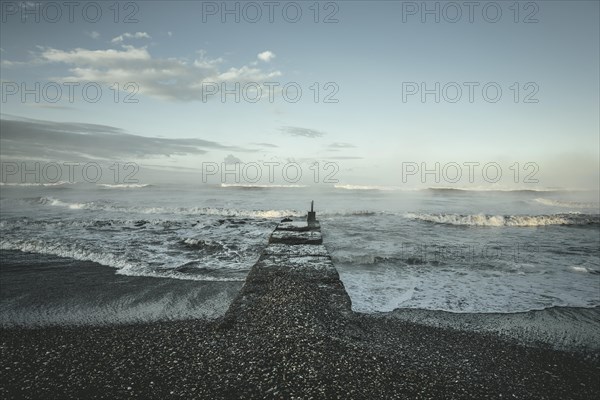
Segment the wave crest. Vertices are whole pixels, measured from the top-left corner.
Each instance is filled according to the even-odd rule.
[[[90,261],[117,269],[118,274],[130,276],[142,276],[205,281],[241,281],[245,280],[238,277],[227,277],[213,276],[205,274],[190,274],[173,267],[174,266],[165,266],[161,268],[153,268],[148,263],[141,261],[134,261],[129,259],[123,255],[119,255],[86,248],[76,243],[52,242],[40,240],[24,240],[4,238],[0,242],[0,250],[15,250],[24,252],[51,255],[68,258],[81,261]]]
[[[97,186],[107,189],[125,189],[144,188],[151,187],[154,185],[148,184],[97,184]]]
[[[572,214],[538,215],[494,215],[476,214],[472,215],[450,214],[407,213],[406,217],[412,219],[440,224],[470,226],[484,226],[499,227],[503,226],[520,227],[528,227],[554,225],[583,225],[598,224],[600,220],[598,215]]]
[[[544,205],[557,207],[578,208],[585,208],[596,209],[600,208],[600,203],[593,203],[570,201],[559,200],[542,198],[537,198],[533,200]]]
[[[389,186],[362,185],[340,184],[335,184],[334,187],[336,189],[351,190],[355,190],[378,191],[393,191],[398,190],[398,188]]]
[[[233,184],[221,183],[220,186],[222,188],[231,188],[252,189],[275,188],[303,188],[307,187],[306,185],[292,184]]]
[[[302,217],[306,213],[293,210],[251,210],[223,208],[201,207],[192,207],[188,208],[182,207],[175,208],[169,207],[151,207],[121,206],[105,202],[69,202],[51,197],[39,197],[36,202],[43,205],[62,207],[77,210],[86,209],[84,210],[105,211],[145,214],[165,214],[188,215],[202,215],[228,217],[274,219],[288,217]]]
[[[57,181],[59,182],[49,183],[24,183],[4,182],[0,182],[0,186],[25,187],[57,187],[69,185],[74,185],[78,183],[79,182]]]

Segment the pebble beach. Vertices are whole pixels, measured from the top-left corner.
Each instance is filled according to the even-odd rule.
[[[1,329],[1,397],[8,399],[58,398],[63,399],[89,398],[106,399],[130,398],[151,399],[178,398],[244,399],[283,398],[294,399],[327,398],[347,399],[388,398],[451,398],[588,399],[597,397],[600,392],[598,355],[556,350],[548,346],[528,346],[495,335],[426,325],[385,314],[362,314],[351,311],[351,301],[328,255],[321,253],[319,245],[313,245],[310,257],[294,254],[276,242],[270,245],[250,272],[243,287],[225,314],[214,320],[192,319],[174,321],[98,326],[61,326],[34,328],[13,327]]]

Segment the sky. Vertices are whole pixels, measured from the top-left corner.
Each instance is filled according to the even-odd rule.
[[[332,1],[220,2],[192,1],[74,2],[2,2],[0,31],[2,98],[1,152],[4,179],[8,162],[20,168],[22,162],[132,163],[139,166],[141,180],[190,180],[195,182],[256,183],[256,171],[260,172],[258,183],[305,183],[405,187],[435,186],[544,189],[553,187],[597,190],[600,152],[599,99],[600,2],[594,1],[480,2]],[[223,176],[221,172],[228,168],[235,173]]]

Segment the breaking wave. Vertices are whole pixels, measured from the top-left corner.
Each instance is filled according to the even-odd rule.
[[[334,187],[335,189],[352,190],[360,190],[383,191],[393,191],[398,190],[398,188],[389,186],[383,186],[361,185],[339,184],[335,184]]]
[[[580,273],[587,273],[600,275],[600,270],[597,270],[595,269],[582,266],[573,266],[569,268],[571,269],[569,270]]]
[[[144,188],[151,187],[154,185],[148,184],[98,184],[96,185],[106,189],[125,189]]]
[[[78,183],[79,182],[57,181],[59,182],[49,183],[18,183],[4,182],[0,182],[0,186],[4,186],[23,187],[57,187],[69,185],[74,185]]]
[[[40,204],[44,205],[57,206],[64,207],[72,209],[85,209],[83,208],[92,209],[98,209],[91,206],[95,203],[76,203],[66,202],[50,197],[41,197],[36,201]]]
[[[302,188],[307,187],[306,185],[290,184],[287,185],[283,184],[233,184],[221,183],[219,187],[226,188],[242,188],[251,189],[258,188],[256,189],[269,188]]]
[[[37,199],[38,204],[61,207],[77,210],[87,210],[147,214],[164,214],[187,215],[201,215],[231,217],[272,219],[288,217],[300,217],[306,213],[293,210],[252,210],[206,207],[176,207],[150,207],[122,206],[106,202],[95,201],[89,202],[70,202],[64,201],[51,197],[42,197]]]
[[[529,227],[553,225],[587,225],[600,223],[600,217],[597,215],[573,214],[537,215],[490,215],[478,214],[472,215],[450,214],[407,213],[406,217],[412,219],[434,223],[451,225],[474,226],[485,226],[498,227],[502,226],[521,227]]]
[[[238,277],[226,277],[212,276],[209,274],[192,274],[180,271],[180,266],[164,266],[160,268],[153,267],[142,261],[133,261],[124,256],[88,249],[76,243],[68,243],[54,242],[39,240],[31,240],[11,239],[5,238],[0,241],[0,250],[15,250],[24,252],[51,255],[68,258],[81,261],[90,261],[117,269],[118,274],[130,276],[140,276],[170,278],[187,280],[210,281],[244,281]]]
[[[588,208],[593,209],[591,208],[600,209],[600,203],[591,203],[585,202],[567,201],[550,199],[540,198],[536,198],[534,201],[544,205],[551,206],[559,207],[576,208]]]
[[[504,193],[544,193],[565,192],[569,192],[570,190],[563,189],[549,188],[526,189],[520,188],[509,188],[487,187],[473,186],[475,187],[431,187],[422,190],[437,192],[442,192],[446,193],[451,192],[488,192],[495,193],[493,192]]]

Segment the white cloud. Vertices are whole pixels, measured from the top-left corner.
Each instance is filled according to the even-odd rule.
[[[93,39],[96,39],[100,37],[100,33],[96,31],[92,31],[90,32],[86,31],[85,34]]]
[[[212,89],[215,83],[220,88],[221,83],[238,82],[242,85],[249,82],[265,82],[281,75],[278,70],[266,71],[254,66],[245,65],[223,69],[224,60],[220,58],[210,58],[201,50],[194,61],[183,58],[154,58],[145,47],[138,47],[123,45],[121,49],[92,50],[80,48],[69,51],[51,48],[45,48],[35,56],[33,62],[41,63],[61,63],[69,66],[70,76],[52,77],[56,81],[94,82],[111,85],[115,82],[123,83],[133,82],[138,85],[140,94],[156,97],[162,99],[184,101],[203,100],[203,90],[209,83]],[[217,94],[210,97],[210,99],[219,98]]]
[[[270,62],[272,59],[276,57],[276,56],[273,52],[269,51],[266,51],[259,53],[257,56],[259,60],[266,62]]]
[[[325,133],[314,129],[299,127],[285,126],[280,129],[281,133],[287,134],[293,136],[298,136],[312,138],[316,138],[325,135]]]
[[[141,48],[137,48],[130,46],[124,46],[124,51],[112,49],[102,50],[90,50],[78,48],[68,52],[62,50],[50,48],[44,50],[41,54],[42,59],[52,62],[60,62],[82,66],[89,66],[94,65],[101,67],[117,66],[124,62],[149,61],[151,58],[145,47]]]
[[[331,143],[328,147],[332,149],[340,149],[351,148],[355,148],[356,146],[352,144],[343,142],[333,142],[335,143]]]
[[[111,40],[112,43],[120,43],[124,41],[126,39],[143,39],[141,38],[151,39],[151,36],[145,32],[137,32],[133,34],[131,33],[123,33],[123,34],[116,37]]]

